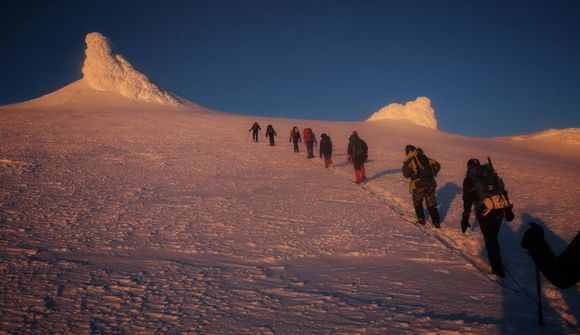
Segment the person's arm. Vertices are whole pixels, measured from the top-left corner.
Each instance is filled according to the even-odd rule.
[[[556,257],[552,250],[544,238],[544,230],[533,221],[521,240],[521,246],[527,250],[539,270],[551,283],[560,288],[568,288],[573,286],[580,281],[580,231],[561,255]]]
[[[436,177],[441,169],[441,166],[439,162],[435,160],[433,160],[432,166],[434,173],[435,177]]]
[[[465,233],[467,229],[471,226],[469,223],[469,219],[472,205],[475,201],[474,187],[470,179],[466,177],[463,182],[463,193],[462,197],[463,201],[463,210],[461,224],[461,228],[463,233]]]

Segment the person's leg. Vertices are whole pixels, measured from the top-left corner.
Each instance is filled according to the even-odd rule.
[[[361,180],[362,182],[366,182],[367,180],[366,173],[364,165],[364,163],[360,165],[361,175]]]
[[[438,210],[437,205],[435,190],[433,187],[432,189],[428,189],[425,194],[425,199],[432,223],[436,228],[440,228],[440,218]]]
[[[412,198],[415,211],[418,220],[420,224],[425,224],[425,216],[424,212],[423,205],[424,194],[423,189],[417,188],[412,191]]]
[[[355,181],[356,183],[360,183],[361,181],[361,175],[360,166],[358,166],[355,162],[354,166],[355,174]]]
[[[478,219],[480,228],[484,237],[485,242],[489,260],[492,268],[492,272],[501,276],[505,275],[504,274],[498,238],[498,233],[501,226],[501,217],[498,218],[494,217],[485,218],[487,217],[479,217]]]

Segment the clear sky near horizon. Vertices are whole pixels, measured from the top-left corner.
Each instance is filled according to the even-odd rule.
[[[580,1],[341,1],[221,1],[11,1],[0,4],[0,105],[24,101],[53,91],[81,77],[81,68],[84,57],[84,35],[95,30],[109,37],[119,53],[160,87],[211,109],[250,115],[335,120],[364,120],[380,108],[392,102],[404,103],[419,96],[429,96],[435,109],[439,130],[477,136],[491,136],[529,133],[549,128],[580,127]]]

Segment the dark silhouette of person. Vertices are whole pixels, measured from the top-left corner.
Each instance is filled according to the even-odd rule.
[[[299,150],[298,142],[302,142],[300,133],[299,129],[295,126],[294,126],[291,131],[290,134],[289,142],[293,142],[293,144],[294,152],[298,154]]]
[[[269,139],[270,146],[274,146],[275,144],[275,139],[274,139],[277,135],[272,125],[269,125],[267,126],[266,135]]]
[[[325,133],[324,132],[321,136],[319,147],[320,158],[324,158],[324,168],[328,168],[332,166],[332,155],[333,145],[330,137]]]
[[[355,172],[355,182],[358,184],[367,182],[367,179],[364,164],[368,158],[368,147],[365,141],[361,139],[356,131],[353,131],[349,138],[349,142],[347,150],[348,162],[353,164]]]
[[[255,142],[259,142],[258,141],[259,132],[261,129],[257,122],[255,122],[249,130],[249,132],[251,131],[252,133],[253,139]]]
[[[521,241],[521,246],[526,249],[541,273],[554,285],[560,288],[568,288],[573,286],[580,281],[580,230],[565,250],[558,256],[555,255],[549,245],[544,238],[544,232],[543,228],[534,222],[530,222],[530,227],[525,233]]]
[[[502,206],[494,207],[490,209],[483,203],[488,199],[482,199],[481,191],[477,187],[475,178],[486,177],[493,172],[493,179],[495,179],[495,187],[502,196],[508,199],[507,191],[504,186],[503,182],[492,169],[490,165],[482,166],[478,159],[472,158],[467,163],[467,171],[466,176],[463,182],[463,201],[464,207],[461,224],[463,234],[470,225],[469,218],[472,206],[475,208],[475,215],[484,239],[488,256],[492,269],[492,273],[500,277],[504,278],[505,274],[503,266],[498,238],[498,234],[505,215],[507,221],[512,221],[514,217],[511,205],[506,207]],[[482,172],[483,170],[487,175]]]

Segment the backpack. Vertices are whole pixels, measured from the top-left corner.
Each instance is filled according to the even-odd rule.
[[[416,148],[417,154],[417,170],[416,177],[419,178],[423,178],[436,177],[437,173],[434,169],[430,159],[426,156],[421,148]]]
[[[365,141],[361,139],[359,139],[353,141],[353,157],[355,160],[363,162],[367,160],[368,156],[368,147]]]
[[[495,209],[502,209],[511,205],[505,195],[506,193],[504,183],[490,164],[484,164],[479,166],[475,166],[469,169],[467,176],[472,183],[477,205],[475,210],[478,211],[484,216],[488,214]]]
[[[426,156],[421,148],[417,148],[415,151],[415,155],[407,162],[408,168],[408,173],[405,177],[409,177],[412,179],[417,179],[432,178],[436,177],[440,169],[440,165],[435,161]]]
[[[303,131],[303,138],[304,142],[309,142],[311,139],[311,128],[305,128]]]

